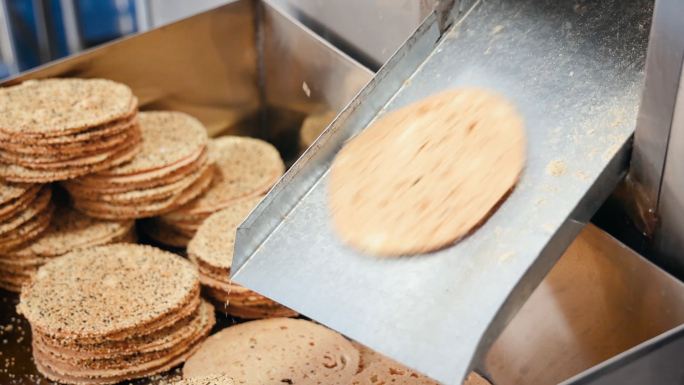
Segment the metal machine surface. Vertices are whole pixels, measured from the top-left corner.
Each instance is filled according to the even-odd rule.
[[[474,367],[496,385],[515,384],[681,384],[684,379],[678,360],[683,350],[684,286],[586,221],[627,171],[631,135],[635,128],[653,3],[645,0],[566,3],[560,0],[442,1],[443,10],[452,6],[459,21],[443,35],[445,14],[431,14],[355,100],[351,100],[373,74],[310,31],[270,1],[240,1],[145,34],[111,44],[13,79],[3,85],[50,76],[104,77],[130,84],[145,109],[176,109],[198,116],[213,135],[225,133],[259,136],[271,140],[290,161],[297,155],[297,130],[304,116],[323,107],[343,112],[239,230],[237,280],[397,359],[448,383],[458,383],[465,370]],[[328,164],[342,143],[381,114],[439,89],[461,85],[480,85],[500,90],[516,101],[528,120],[531,150],[525,178],[500,211],[477,233],[458,246],[423,258],[380,262],[339,248],[325,220],[325,183]],[[0,383],[22,383],[33,374],[28,339],[7,337],[10,343],[0,346],[3,357],[17,357],[12,369],[0,373]],[[666,167],[665,151],[676,144],[674,131],[670,140],[658,140],[664,174],[675,184],[679,151],[670,150]],[[677,26],[677,0],[659,0],[655,13]],[[675,119],[677,86],[668,95],[648,86],[659,67],[648,64],[645,87],[670,102]],[[660,84],[666,84],[681,71],[681,57],[673,50]],[[0,303],[0,324],[14,316],[14,297],[5,296]],[[657,23],[663,43],[677,45],[682,35]],[[565,163],[565,173],[547,174],[546,167],[555,160]],[[678,203],[659,190],[662,210]],[[642,118],[637,125],[637,143],[649,132]],[[650,45],[648,63],[662,61],[664,57],[653,57],[654,44]],[[659,116],[642,104],[640,115]],[[672,121],[658,126],[667,132]],[[676,199],[675,188],[669,188],[669,196]],[[273,1],[288,6],[291,0]],[[645,152],[658,159],[658,152]]]
[[[505,1],[475,2],[445,34],[440,34],[438,15],[433,13],[270,193],[238,230],[233,279],[447,384],[458,384],[481,357],[579,232],[627,172],[631,136],[634,131],[640,96],[652,8],[651,1],[606,1],[583,5],[541,0],[522,2]],[[453,247],[423,257],[386,260],[364,256],[340,244],[330,228],[325,192],[330,162],[343,143],[381,114],[441,90],[459,86],[483,86],[504,93],[516,103],[525,118],[529,137],[528,163],[520,183],[495,214],[476,232]],[[552,163],[563,165],[561,173],[547,171]]]
[[[582,231],[494,343],[479,366],[493,384],[541,385],[560,383],[634,347],[684,324],[684,284],[661,270],[590,223]],[[646,384],[657,382],[640,382]]]

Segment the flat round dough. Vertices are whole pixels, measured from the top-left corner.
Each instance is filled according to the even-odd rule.
[[[58,336],[101,337],[136,328],[163,319],[196,297],[199,290],[199,280],[197,270],[191,263],[176,255],[148,246],[128,244],[113,244],[73,251],[44,265],[38,272],[35,279],[22,292],[19,307],[34,329],[39,329],[42,333]]]
[[[280,385],[285,383],[301,385],[348,385],[357,371],[359,362],[359,354],[349,341],[339,334],[322,326],[309,321],[284,318],[273,318],[249,322],[229,327],[208,338],[194,355],[188,359],[183,369],[183,379],[215,374],[224,374],[232,378],[236,384]]]
[[[223,375],[211,375],[195,378],[175,382],[171,385],[234,385],[233,381],[230,377]]]
[[[466,235],[484,221],[497,205],[515,185],[521,174],[525,163],[526,142],[523,121],[513,105],[501,96],[480,89],[463,89],[438,94],[387,114],[363,131],[340,151],[333,163],[328,189],[333,224],[342,240],[360,251],[381,256],[399,256],[430,252],[447,246]]]
[[[239,203],[217,212],[208,217],[200,226],[196,234],[188,245],[188,253],[198,258],[204,262],[212,266],[229,271],[232,264],[234,246],[237,227],[238,227],[257,205],[262,200],[259,198],[254,198],[239,202]]]
[[[133,160],[118,167],[103,171],[100,175],[128,175],[152,171],[172,166],[194,156],[201,153],[207,144],[208,138],[205,127],[196,118],[180,112],[166,111],[139,112],[139,119],[143,142],[141,151]]]
[[[211,140],[209,147],[212,156],[215,160],[216,166],[212,184],[208,191],[197,199],[182,207],[178,211],[185,214],[205,214],[212,213],[240,200],[263,195],[275,184],[285,171],[285,166],[277,149],[269,143],[255,138],[231,136],[226,136]]]
[[[36,185],[28,183],[14,183],[0,180],[0,205],[4,205],[20,197],[26,193]]]
[[[129,114],[134,97],[130,88],[125,85],[104,79],[72,79],[63,79],[30,80],[18,85],[0,90],[0,132],[10,135],[60,136],[78,132],[122,118]]]
[[[130,232],[134,225],[134,220],[108,221],[89,217],[68,206],[58,206],[55,211],[51,222],[49,226],[40,238],[21,249],[13,251],[9,255],[27,253],[35,256],[50,257],[62,255],[68,252],[87,246],[100,245],[112,243],[118,238]]]

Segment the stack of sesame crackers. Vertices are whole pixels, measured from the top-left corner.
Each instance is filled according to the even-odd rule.
[[[51,201],[52,193],[50,186],[46,186],[31,184],[19,184],[0,181],[0,254],[7,253],[36,238],[48,227],[54,210],[54,205]],[[8,282],[11,278],[6,271],[0,270],[0,287],[12,286]]]
[[[261,197],[268,192],[284,173],[285,167],[277,149],[270,144],[258,139],[243,137],[227,136],[211,140],[209,146],[211,156],[215,163],[213,179],[208,191],[189,203],[171,212],[164,214],[146,222],[142,228],[154,239],[164,244],[179,247],[185,247],[205,219],[215,212],[256,197]]]
[[[122,242],[135,243],[136,237],[133,220],[115,221],[104,220],[88,217],[65,205],[57,207],[47,228],[38,238],[15,249],[8,251],[0,252],[0,286],[11,291],[19,292],[22,286],[34,276],[39,267],[53,259],[74,250],[100,245]]]
[[[132,161],[113,168],[62,183],[73,197],[75,207],[89,216],[106,219],[128,219],[148,217],[171,211],[185,204],[206,190],[210,185],[213,174],[213,166],[209,159],[207,147],[208,138],[205,128],[198,120],[180,112],[143,112],[139,116],[143,139],[141,151]]]
[[[50,379],[64,383],[110,384],[163,372],[185,361],[209,333],[215,322],[213,306],[200,299],[200,286],[196,268],[179,256],[147,246],[124,244],[114,244],[75,251],[54,260],[41,267],[36,276],[22,291],[18,308],[31,324],[33,340],[33,354],[38,370]]]
[[[217,301],[217,307],[226,313],[237,317],[249,319],[276,317],[295,317],[298,313],[231,281],[230,272],[232,263],[236,229],[247,216],[260,200],[260,198],[252,198],[229,207],[210,216],[200,227],[194,238],[190,241],[187,251],[190,260],[198,266],[200,280],[207,295]]]
[[[70,179],[93,172],[106,169],[131,160],[139,150],[141,140],[137,122],[137,99],[127,86],[103,79],[48,79],[37,81],[28,81],[16,86],[0,89],[0,178],[16,182],[41,183]]]

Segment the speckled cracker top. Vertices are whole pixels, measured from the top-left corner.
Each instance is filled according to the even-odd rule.
[[[257,191],[264,193],[271,187],[284,172],[285,166],[276,148],[267,142],[257,139],[245,137],[226,136],[212,140],[209,147],[216,164],[216,170],[210,189],[200,197],[181,209],[183,211],[212,211],[223,202],[230,201],[241,197],[248,196]]]
[[[47,79],[45,80],[30,80],[16,86],[0,89],[0,131],[10,135],[36,134],[50,136],[60,135],[77,132],[121,118],[131,113],[131,104],[133,97],[131,89],[125,85],[104,79]]]
[[[183,378],[190,378],[211,374],[221,373],[233,378],[236,384],[280,385],[284,383],[303,385],[348,385],[357,371],[359,362],[359,354],[345,338],[336,332],[309,321],[284,318],[272,318],[231,326],[208,338],[194,355],[189,358],[183,368]]]
[[[125,175],[154,170],[172,165],[200,152],[207,145],[208,139],[206,129],[198,120],[186,114],[179,112],[156,111],[158,112],[139,112],[139,122],[143,138],[143,144],[142,149],[132,161],[102,173],[109,175]]]
[[[233,381],[230,377],[223,375],[208,375],[184,380],[173,383],[172,385],[234,385]]]
[[[0,205],[4,204],[8,202],[21,196],[29,190],[35,184],[27,183],[14,183],[0,180]]]
[[[36,241],[26,246],[34,255],[47,256],[58,256],[85,245],[102,244],[110,243],[114,238],[119,237],[129,231],[134,225],[134,220],[117,221],[103,220],[89,217],[67,206],[58,206],[54,213],[49,227]]]
[[[440,385],[439,383],[431,379],[420,373],[416,372],[401,364],[355,341],[351,341],[352,345],[359,351],[360,355],[359,372],[354,378],[352,385],[362,385],[374,383],[373,378],[377,378],[377,383],[397,384],[414,385]],[[464,385],[468,385],[467,381]]]
[[[174,254],[149,246],[129,244],[115,244],[74,251],[52,261],[40,268],[34,280],[22,289],[18,308],[33,326],[45,334],[90,337],[104,336],[137,327],[157,320],[182,306],[198,293],[199,283],[197,270],[190,262]]]
[[[49,205],[52,195],[52,190],[49,184],[41,188],[36,197],[28,206],[28,207],[7,220],[0,222],[0,234],[4,234],[15,229],[44,211]]]
[[[383,384],[421,385],[440,385],[439,383],[431,379],[400,364],[390,360],[384,360],[372,364],[356,375],[354,377],[350,385]]]
[[[206,219],[199,228],[197,232],[188,245],[188,253],[213,266],[226,269],[230,269],[232,263],[236,229],[248,215],[256,205],[260,202],[261,198],[254,198],[236,204],[213,214]]]

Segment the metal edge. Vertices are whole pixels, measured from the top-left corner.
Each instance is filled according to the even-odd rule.
[[[321,135],[318,139],[302,156],[279,181],[237,229],[231,277],[239,282],[239,274],[241,269],[258,249],[261,244],[267,239],[298,203],[318,181],[324,172],[318,165],[330,162],[343,143],[366,126],[393,97],[403,84],[420,66],[433,49],[440,38],[436,15],[434,11],[396,52]]]
[[[566,385],[615,384],[609,379],[603,378],[624,369],[629,370],[630,366],[634,367],[639,360],[668,347],[674,344],[684,345],[684,324],[638,345],[583,372],[578,374],[558,385]],[[670,365],[673,366],[672,370],[681,374],[682,370],[681,365]],[[659,380],[658,385],[672,385],[679,384],[682,382],[660,382]],[[663,373],[649,373],[654,376],[660,375]],[[630,385],[640,384],[637,379],[637,382],[632,382]],[[620,383],[624,385],[629,384]]]
[[[684,2],[677,0],[657,0],[655,6],[647,54],[644,83],[634,139],[634,147],[630,171],[624,183],[620,188],[628,190],[623,203],[637,226],[645,235],[651,235],[655,229],[658,204],[674,111],[677,92],[684,55],[684,25],[681,21],[681,16],[684,12]]]
[[[681,214],[684,207],[682,200],[682,185],[684,181],[682,174],[684,170],[684,154],[681,149],[684,144],[684,83],[680,80],[670,132],[670,136],[660,188],[656,216],[658,220],[653,233],[651,248],[648,253],[651,258],[680,279],[684,279],[684,258],[681,252],[684,245],[684,219]],[[684,76],[684,65],[681,70],[680,76]]]

